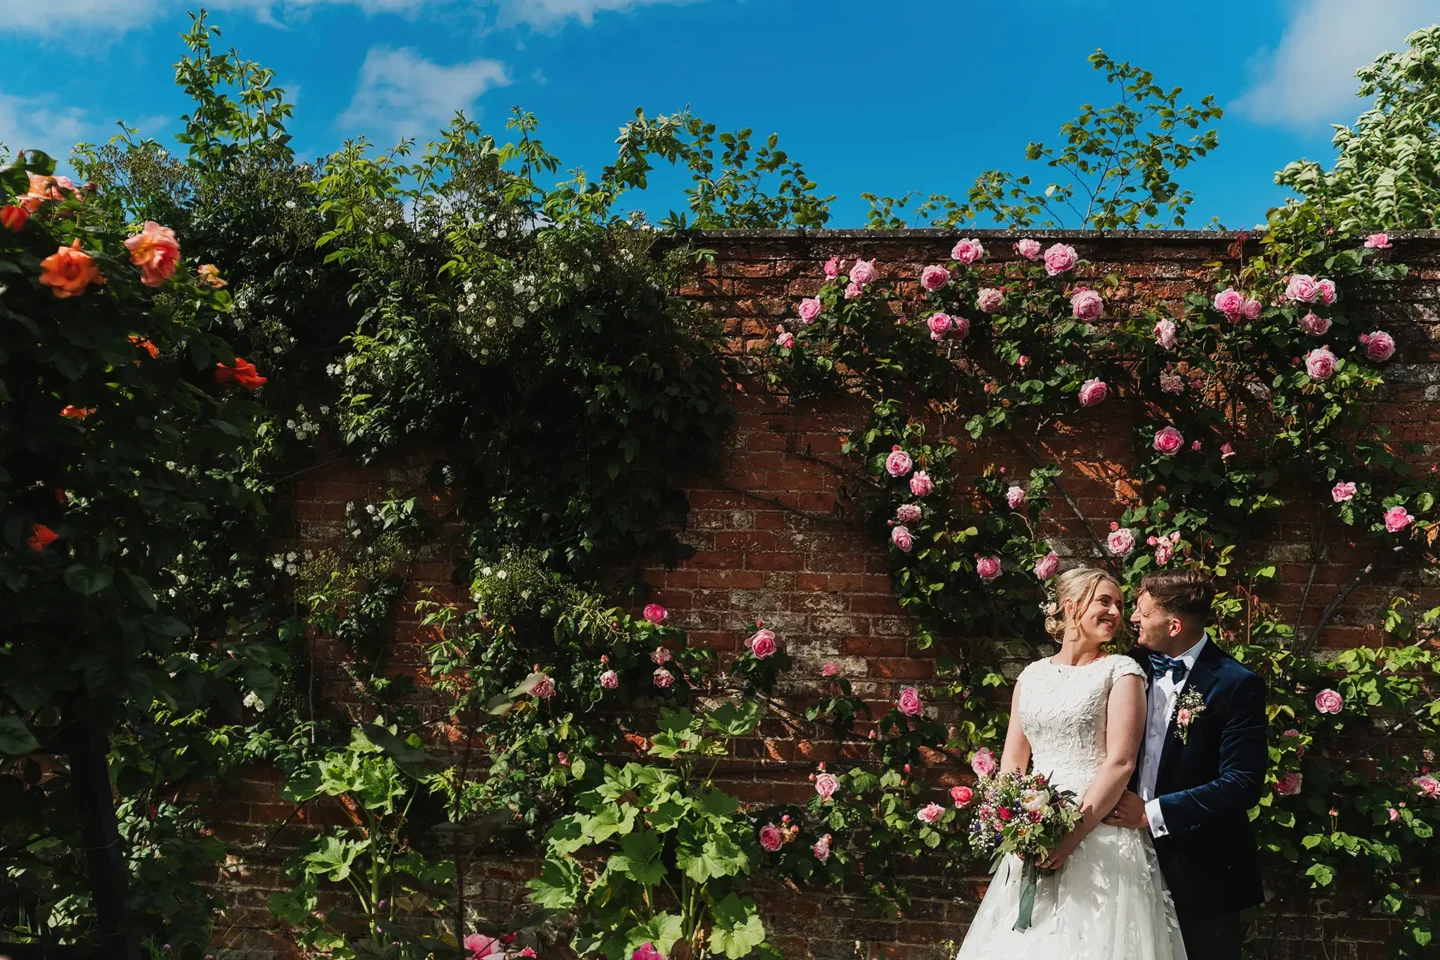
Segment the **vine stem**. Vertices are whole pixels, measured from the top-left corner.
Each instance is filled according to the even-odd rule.
[[[847,521],[833,516],[810,513],[778,499],[766,496],[750,490],[730,484],[722,480],[714,479],[713,483],[727,490],[780,508],[790,513],[808,520],[840,526],[847,529],[852,529],[853,525]]]
[[[1051,481],[1056,490],[1070,507],[1075,516],[1099,553],[1102,557],[1106,555],[1105,546],[1096,535],[1090,522],[1085,516],[1078,504],[1060,482],[1058,477]],[[1047,466],[1026,440],[1012,432],[1014,439],[1036,467],[1043,468]]]
[[[1331,601],[1324,611],[1305,642],[1295,650],[1296,656],[1309,656],[1316,644],[1321,633],[1347,598],[1365,577],[1373,571],[1376,561],[1371,561],[1351,579]]]

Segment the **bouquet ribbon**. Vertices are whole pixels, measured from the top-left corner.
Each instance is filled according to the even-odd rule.
[[[1039,866],[1032,862],[1026,861],[1023,866],[1021,892],[1017,919],[1014,925],[1013,930],[1023,932],[1031,926],[1040,870]]]

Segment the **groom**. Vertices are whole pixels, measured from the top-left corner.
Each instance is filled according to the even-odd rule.
[[[1137,772],[1106,824],[1149,830],[1175,906],[1187,954],[1195,960],[1239,960],[1244,933],[1239,912],[1265,899],[1247,812],[1260,801],[1267,765],[1265,690],[1262,680],[1206,637],[1215,590],[1212,581],[1193,571],[1155,572],[1142,580],[1132,620],[1138,630],[1138,645],[1132,653],[1149,677],[1146,725]]]

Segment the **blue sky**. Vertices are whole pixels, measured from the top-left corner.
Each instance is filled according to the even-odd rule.
[[[1274,171],[1296,157],[1328,159],[1331,122],[1350,122],[1362,110],[1352,73],[1382,50],[1401,48],[1405,34],[1440,18],[1440,0],[1226,0],[1166,5],[1150,0],[887,0],[228,0],[210,0],[211,20],[225,31],[220,42],[276,70],[277,82],[295,95],[294,147],[313,157],[360,133],[385,144],[403,135],[428,136],[461,108],[498,134],[512,104],[538,114],[547,145],[568,165],[596,171],[613,156],[615,134],[637,107],[664,114],[685,107],[725,129],[751,126],[760,137],[774,130],[824,192],[837,194],[831,226],[861,226],[866,206],[859,193],[945,192],[962,197],[977,173],[988,168],[1020,169],[1028,140],[1057,141],[1057,130],[1083,103],[1110,104],[1112,92],[1085,60],[1096,48],[1154,71],[1161,86],[1184,86],[1187,100],[1212,92],[1225,109],[1219,150],[1181,176],[1197,197],[1188,225],[1250,226],[1283,197],[1272,181]],[[76,139],[104,139],[120,119],[164,140],[188,105],[172,78],[192,0],[0,0],[0,142],[64,154]],[[654,213],[679,204],[678,195],[661,189],[639,204]]]

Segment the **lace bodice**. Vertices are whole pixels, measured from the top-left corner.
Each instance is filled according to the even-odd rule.
[[[1023,729],[1031,746],[1033,771],[1046,775],[1057,787],[1074,791],[1077,797],[1082,796],[1105,756],[1108,696],[1116,679],[1126,675],[1145,676],[1136,661],[1124,656],[1110,656],[1081,666],[1056,665],[1044,658],[1031,664],[1020,675],[1019,711]]]

